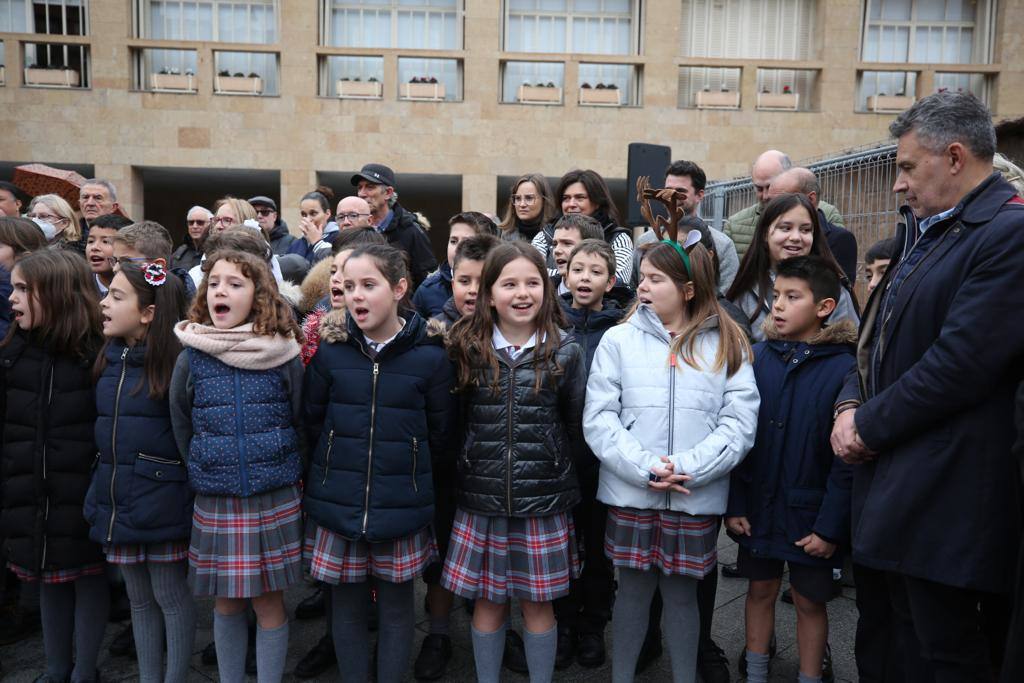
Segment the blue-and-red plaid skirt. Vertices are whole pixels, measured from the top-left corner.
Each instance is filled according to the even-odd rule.
[[[192,531],[188,554],[190,566],[189,578],[195,596],[213,596],[231,598],[249,598],[284,589],[301,580],[302,541],[301,496],[297,487],[293,485],[245,498],[240,497],[196,495]]]
[[[718,518],[710,515],[695,516],[680,512],[664,510],[641,510],[609,506],[609,514],[605,535],[605,552],[615,566],[646,571],[656,567],[664,573],[702,578],[713,570],[717,561]]]
[[[330,584],[366,582],[368,575],[393,583],[402,583],[413,579],[422,574],[426,567],[437,560],[437,548],[429,527],[405,537],[389,541],[370,543],[363,539],[355,541],[349,540],[308,520],[304,553],[310,574],[314,579]]]
[[[456,512],[448,552],[442,572],[441,585],[448,590],[467,599],[483,598],[496,603],[504,603],[513,596],[536,602],[547,602],[568,594],[570,580],[579,576],[580,569],[573,524],[567,512],[540,517],[515,518],[475,514],[460,509]]]
[[[101,562],[74,568],[55,570],[43,570],[41,578],[43,583],[50,584],[55,584],[72,582],[84,576],[96,575],[104,573],[104,566]],[[9,562],[8,567],[17,577],[22,582],[32,582],[40,580],[40,576],[24,568]]]
[[[188,542],[184,540],[145,544],[128,544],[112,546],[105,548],[106,559],[108,563],[120,565],[149,563],[172,563],[187,559],[189,546]]]

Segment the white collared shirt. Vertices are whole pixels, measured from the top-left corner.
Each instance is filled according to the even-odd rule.
[[[514,360],[523,353],[531,348],[536,347],[538,343],[536,331],[522,346],[517,346],[508,341],[501,332],[497,325],[493,326],[492,341],[492,345],[495,350],[505,350],[508,355]]]
[[[381,342],[378,342],[364,336],[367,347],[375,354],[379,354],[383,348],[394,340],[401,332],[404,328],[406,322],[404,318],[398,317],[402,323],[402,325],[398,331],[389,338]]]

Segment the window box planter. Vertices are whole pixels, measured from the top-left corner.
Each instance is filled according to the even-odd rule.
[[[700,109],[740,109],[740,95],[739,91],[734,92],[730,91],[700,91],[696,93],[696,106]]]
[[[374,81],[354,81],[338,80],[336,83],[336,95],[341,98],[351,98],[378,99],[382,98],[382,83]]]
[[[555,87],[520,85],[517,91],[517,101],[521,103],[546,104],[560,104],[562,97],[562,88]]]
[[[215,92],[227,94],[237,94],[260,95],[263,90],[263,82],[261,77],[240,76],[223,76],[217,75],[215,78]]]
[[[579,104],[586,105],[621,106],[621,97],[620,90],[613,88],[580,88],[579,93]]]
[[[46,69],[30,67],[25,69],[25,85],[52,87],[78,87],[80,84],[80,76],[78,71],[70,69]]]
[[[4,65],[0,65],[0,86],[4,86],[6,82],[6,74]]]
[[[195,77],[191,74],[175,74],[153,73],[151,76],[151,87],[153,91],[196,92]]]
[[[882,113],[897,113],[905,110],[914,104],[915,98],[910,96],[896,95],[891,96],[887,95],[874,95],[867,98],[867,107],[868,111]]]
[[[444,100],[446,93],[444,83],[402,83],[400,89],[400,96],[402,99],[415,100],[426,100],[435,101]]]
[[[797,93],[759,93],[757,99],[757,109],[762,110],[789,111],[798,111],[799,99],[800,95]]]

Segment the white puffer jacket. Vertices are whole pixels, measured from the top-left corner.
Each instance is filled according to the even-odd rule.
[[[670,364],[670,336],[651,307],[642,304],[629,320],[607,331],[597,348],[588,381],[583,421],[585,439],[601,463],[598,499],[609,505],[641,509],[667,509],[696,515],[725,513],[728,496],[730,470],[736,467],[754,444],[760,400],[751,364],[747,361],[729,378],[724,367],[716,372],[694,369],[677,356],[674,368]],[[658,492],[648,487],[650,471],[664,454],[670,455],[676,472],[693,477],[685,486],[691,494]],[[708,368],[713,361],[719,342],[717,317],[707,320],[696,341],[695,356]]]

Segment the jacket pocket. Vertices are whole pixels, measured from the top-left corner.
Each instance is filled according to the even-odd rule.
[[[461,459],[464,467],[468,469],[470,465],[469,453],[474,443],[474,435],[471,433],[467,433],[461,454]]]
[[[327,445],[323,465],[323,472],[322,485],[326,485],[330,465],[330,461],[333,448],[334,431],[332,428],[328,435]]]
[[[191,496],[188,484],[188,476],[186,467],[182,461],[139,453],[134,463],[131,500],[129,515],[130,525],[138,530],[153,530],[182,524],[186,507]]]
[[[418,493],[417,474],[419,450],[419,443],[417,437],[412,437],[412,483],[414,491]]]
[[[788,542],[794,543],[811,533],[825,495],[825,489],[790,489],[786,494],[786,536]]]
[[[561,432],[556,426],[550,429],[545,437],[544,444],[545,450],[552,456],[554,467],[557,472],[561,471],[563,456],[562,452],[565,446],[565,439],[561,438]]]

